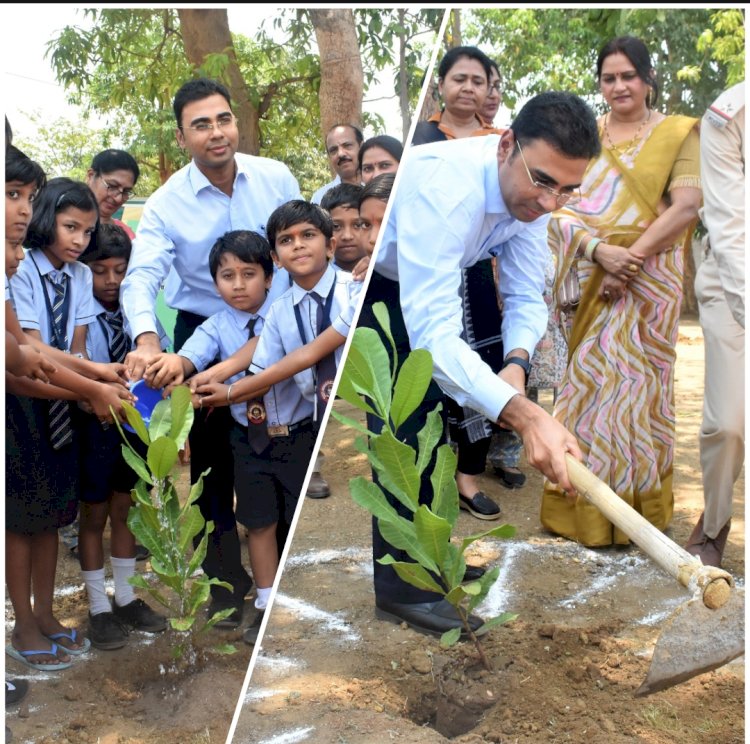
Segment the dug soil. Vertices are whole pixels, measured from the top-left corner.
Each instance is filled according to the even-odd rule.
[[[520,490],[506,490],[489,470],[481,479],[482,490],[501,505],[504,521],[518,528],[514,538],[483,540],[470,549],[469,563],[500,567],[500,577],[480,611],[487,617],[505,611],[517,614],[516,620],[491,631],[481,642],[494,670],[483,671],[470,644],[463,643],[446,651],[437,640],[375,618],[372,585],[370,517],[348,497],[348,479],[368,472],[364,458],[353,449],[354,432],[330,420],[323,443],[324,473],[332,488],[331,498],[304,502],[288,559],[253,673],[243,697],[233,743],[291,744],[295,742],[357,744],[460,742],[615,744],[739,744],[744,741],[744,658],[652,696],[635,699],[634,692],[646,676],[655,641],[665,620],[690,595],[637,548],[592,550],[545,533],[538,519],[542,478],[526,466],[527,484]],[[699,324],[690,318],[681,324],[676,375],[677,440],[675,470],[675,514],[668,536],[683,545],[703,508],[697,437],[701,416],[703,381],[703,343]],[[725,555],[725,568],[744,586],[744,475],[736,485],[733,523]],[[463,511],[457,524],[460,536],[477,533],[497,523],[481,522]],[[551,395],[543,393],[539,402],[551,409]],[[355,413],[339,401],[336,407],[348,416]]]

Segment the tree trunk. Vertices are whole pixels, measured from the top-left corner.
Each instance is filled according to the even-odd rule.
[[[180,24],[186,55],[191,64],[200,69],[208,54],[227,54],[228,63],[223,76],[232,98],[233,109],[239,120],[239,151],[255,155],[259,154],[260,133],[258,112],[250,100],[246,84],[239,69],[228,24],[227,9],[178,9]]]
[[[406,33],[406,11],[403,9],[397,9],[399,26],[403,30],[398,34],[399,52],[398,85],[399,104],[402,122],[402,143],[405,143],[411,124],[411,116],[408,87],[406,56],[406,46],[408,41]]]
[[[322,139],[332,127],[338,124],[353,124],[361,129],[364,80],[360,52],[354,17],[351,9],[311,9],[309,13],[314,28],[320,56],[321,81],[319,93]]]

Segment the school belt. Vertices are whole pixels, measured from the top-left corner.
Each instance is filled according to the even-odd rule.
[[[288,437],[301,430],[309,428],[311,429],[313,425],[313,421],[312,417],[308,417],[300,421],[292,424],[284,425],[267,426],[267,431],[268,437],[272,439]],[[235,421],[235,425],[242,428],[243,431],[247,431],[247,426]]]

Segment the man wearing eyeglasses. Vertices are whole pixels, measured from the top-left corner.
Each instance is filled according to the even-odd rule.
[[[122,285],[122,305],[137,347],[124,360],[132,381],[143,377],[151,360],[160,352],[156,330],[155,306],[157,294],[166,277],[165,302],[178,311],[173,343],[177,351],[204,320],[225,307],[209,271],[208,258],[211,247],[220,236],[235,229],[253,230],[265,236],[267,218],[279,205],[301,197],[297,181],[283,162],[237,153],[239,134],[228,90],[216,81],[203,78],[186,82],[176,94],[173,105],[177,125],[176,142],[191,155],[191,162],[175,174],[147,200],[138,228],[126,277]],[[236,628],[241,620],[244,598],[253,583],[242,565],[233,505],[233,463],[229,437],[231,418],[228,407],[197,413],[190,437],[192,483],[210,467],[198,504],[205,519],[215,522],[203,567],[208,576],[222,579],[233,585],[233,592],[213,585],[210,612],[233,608],[231,615],[217,626]],[[271,298],[284,292],[290,283],[279,276],[268,293]]]
[[[529,100],[505,134],[422,145],[409,151],[376,262],[359,324],[379,329],[371,310],[373,302],[386,301],[401,362],[411,348],[425,348],[433,354],[433,383],[419,412],[398,433],[413,445],[427,415],[445,394],[521,435],[529,463],[572,494],[564,454],[582,458],[575,438],[539,406],[526,399],[524,392],[531,354],[546,328],[549,313],[542,297],[547,249],[548,213],[580,198],[578,190],[589,159],[599,154],[600,147],[595,116],[580,98],[570,94],[549,92]],[[436,635],[461,625],[453,607],[431,592],[419,590],[400,580],[393,569],[376,561],[389,553],[399,562],[410,558],[387,543],[375,527],[373,531],[374,579],[377,617],[395,622],[405,622],[419,631]],[[503,369],[496,375],[464,338],[460,292],[461,270],[496,255],[504,310],[502,332],[505,353]],[[432,498],[427,471],[421,496],[426,503]],[[383,423],[368,419],[371,430],[378,431]],[[401,503],[389,496],[393,506],[403,514]],[[482,624],[480,617],[471,618],[475,629]]]

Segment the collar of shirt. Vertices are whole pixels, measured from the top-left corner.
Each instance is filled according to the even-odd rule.
[[[500,218],[507,217],[512,219],[508,211],[501,193],[499,177],[499,170],[497,158],[497,149],[500,140],[493,137],[495,147],[485,150],[483,159],[484,169],[485,195],[485,210],[487,214],[497,214]]]
[[[294,305],[298,304],[311,292],[316,292],[319,296],[323,298],[327,297],[336,279],[336,272],[329,263],[325,272],[317,284],[309,291],[304,289],[295,283],[292,284],[292,296]]]
[[[197,195],[200,191],[206,188],[215,188],[206,176],[198,167],[195,163],[195,161],[191,161],[188,166],[188,179],[193,190],[193,193]],[[249,175],[248,163],[242,163],[236,156],[234,159],[236,171],[234,181],[235,186],[240,176],[247,179]]]
[[[32,254],[41,274],[45,276],[53,272],[60,271],[72,279],[73,273],[68,263],[63,263],[61,269],[56,269],[51,263],[45,253],[44,253],[39,249],[33,249]]]
[[[239,310],[227,305],[227,311],[232,321],[238,329],[245,329],[250,320],[260,318],[264,324],[273,300],[268,294],[265,301],[257,313],[251,313]],[[260,332],[260,328],[257,328],[256,335]]]

